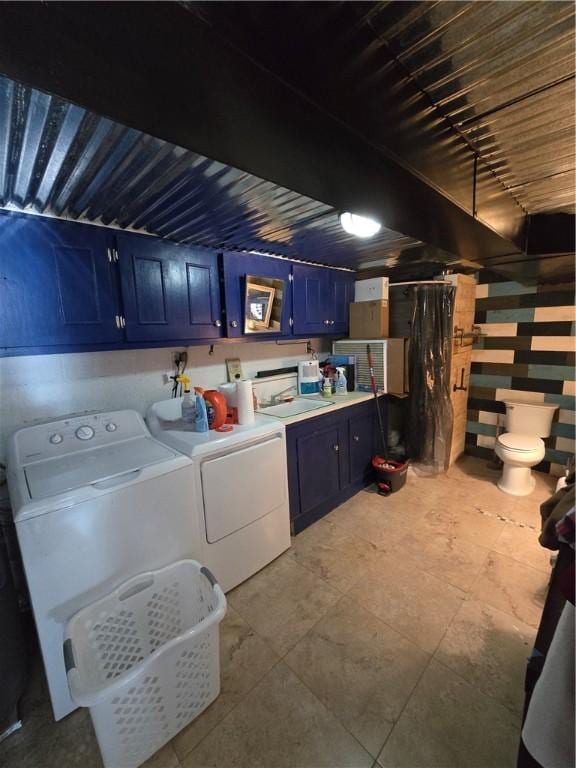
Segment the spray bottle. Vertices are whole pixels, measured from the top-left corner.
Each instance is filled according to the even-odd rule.
[[[342,367],[336,367],[337,376],[335,388],[335,394],[341,396],[345,396],[347,393],[347,381],[345,373],[345,369]]]
[[[177,382],[182,383],[184,390],[184,394],[182,402],[182,421],[186,429],[194,429],[196,418],[196,408],[190,392],[190,378],[182,374],[176,378]]]

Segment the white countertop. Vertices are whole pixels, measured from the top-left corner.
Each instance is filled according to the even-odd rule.
[[[357,392],[350,392],[343,396],[332,395],[330,398],[325,398],[321,395],[316,395],[300,396],[294,399],[325,401],[331,403],[325,407],[295,415],[283,418],[266,413],[266,408],[256,412],[261,415],[278,422],[281,422],[287,426],[321,416],[327,415],[341,409],[374,399],[374,395],[369,392]]]

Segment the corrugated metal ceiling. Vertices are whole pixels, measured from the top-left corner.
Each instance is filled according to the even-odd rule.
[[[192,2],[183,3],[239,47],[360,131],[370,141],[390,151],[464,207],[498,230],[503,217],[515,217],[514,207],[501,201],[493,216],[489,201],[499,194],[488,168],[528,213],[574,211],[574,148],[575,4],[569,0],[528,0],[406,2],[391,0],[387,2],[302,2],[298,3]],[[478,173],[482,178],[473,201],[473,155],[479,156]]]
[[[397,264],[401,252],[420,246],[421,242],[386,229],[368,242],[347,235],[341,228],[336,211],[329,206],[249,174],[97,116],[63,100],[0,77],[0,205],[148,232],[181,243],[201,244],[224,249],[253,250],[334,265],[357,266],[376,262]]]
[[[364,19],[441,112],[464,137],[529,213],[575,211],[575,106],[574,87],[575,65],[575,4],[571,2],[442,2],[394,2],[374,4]]]

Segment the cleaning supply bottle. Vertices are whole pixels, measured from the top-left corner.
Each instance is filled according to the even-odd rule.
[[[203,395],[197,393],[195,399],[195,407],[196,411],[195,424],[195,428],[197,432],[208,432],[209,428],[206,405]]]
[[[332,385],[330,377],[325,376],[323,380],[322,389],[322,395],[328,398],[332,397]]]
[[[194,429],[196,418],[196,410],[194,402],[190,393],[190,378],[182,374],[175,379],[183,385],[184,393],[181,409],[182,409],[182,421],[185,427],[189,429]]]
[[[209,429],[218,429],[226,422],[227,410],[226,399],[222,393],[216,390],[206,390],[203,394],[204,399],[206,404]]]
[[[345,369],[342,367],[336,367],[337,376],[335,390],[335,394],[341,396],[345,396],[347,393],[347,381],[345,373]]]

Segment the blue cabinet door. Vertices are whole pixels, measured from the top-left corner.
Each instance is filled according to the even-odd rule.
[[[375,415],[372,409],[363,408],[360,413],[351,417],[348,421],[349,459],[350,463],[349,480],[352,485],[368,482],[372,476],[371,460],[373,456],[375,447],[374,434],[374,427]]]
[[[108,232],[103,228],[45,218],[14,214],[0,214],[1,257],[0,262],[0,348],[103,344],[122,342],[123,334],[117,322],[119,311],[118,295],[108,249],[110,241]]]
[[[293,315],[294,325],[294,334],[321,334],[330,333],[329,303],[330,295],[330,269],[300,264],[293,264],[293,284],[294,302]]]
[[[340,270],[330,270],[329,305],[329,312],[330,332],[334,334],[347,335],[349,328],[349,304],[353,300],[354,282],[355,277],[354,273],[347,272]]]
[[[300,514],[304,515],[323,504],[334,496],[338,494],[342,484],[341,437],[341,430],[339,424],[333,424],[316,429],[309,434],[301,436],[297,441],[298,480],[299,486]]]
[[[155,238],[126,233],[117,236],[118,263],[120,270],[126,327],[126,336],[129,341],[181,340],[205,338],[209,339],[221,337],[222,331],[217,253],[204,249],[181,246]]]
[[[290,261],[253,254],[226,252],[223,256],[224,289],[226,314],[226,335],[231,338],[252,337],[256,340],[273,339],[292,335],[291,319],[292,313],[292,283],[291,279],[292,265]],[[275,321],[280,325],[276,331],[245,333],[245,306],[247,278],[252,278],[252,282],[258,277],[282,282],[276,287],[275,300],[281,302],[279,313]]]

